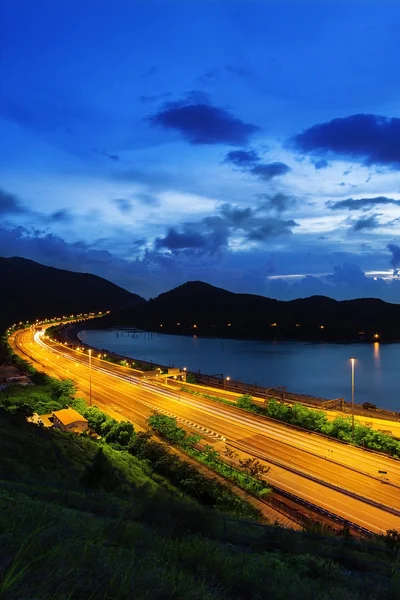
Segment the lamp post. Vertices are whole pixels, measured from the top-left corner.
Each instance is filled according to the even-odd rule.
[[[352,441],[354,444],[354,390],[355,370],[355,363],[356,359],[353,357],[350,358],[351,364],[351,376],[352,396]]]
[[[91,367],[91,357],[92,351],[90,348],[88,352],[89,354],[89,404],[91,407],[92,403],[92,386]]]
[[[230,377],[228,375],[224,380],[224,390],[226,390],[226,382],[229,381],[230,381]]]

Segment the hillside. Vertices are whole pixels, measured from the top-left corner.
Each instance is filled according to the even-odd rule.
[[[26,390],[14,385],[0,394],[0,597],[9,600],[28,598],[39,600],[102,600],[106,598],[149,600],[210,600],[286,598],[292,600],[343,598],[347,600],[384,600],[398,597],[398,582],[395,550],[397,542],[389,536],[363,541],[350,540],[345,530],[342,538],[295,532],[231,517],[218,510],[205,507],[178,490],[177,486],[188,490],[188,472],[172,482],[155,471],[156,463],[160,468],[159,447],[142,434],[131,431],[131,440],[126,447],[125,438],[115,436],[115,424],[100,441],[48,429],[27,422],[24,417],[29,406],[38,408],[40,403],[68,402],[68,384],[51,381],[39,376],[40,385]],[[98,419],[100,413],[92,406],[92,419]]]
[[[161,295],[132,310],[127,308],[112,313],[102,320],[102,326],[127,325],[164,332],[221,337],[253,338],[268,339],[278,338],[343,341],[364,340],[373,340],[377,332],[381,341],[392,341],[400,339],[400,305],[390,304],[378,299],[369,298],[346,301],[338,301],[322,296],[316,296],[284,302],[257,295],[233,293],[199,281],[187,283]]]
[[[91,274],[83,273],[77,273],[41,265],[33,261],[18,257],[8,258],[0,258],[0,279],[1,283],[0,306],[0,330],[15,322],[41,318],[116,309],[126,306],[133,306],[144,301],[140,296],[133,294],[102,278]]]

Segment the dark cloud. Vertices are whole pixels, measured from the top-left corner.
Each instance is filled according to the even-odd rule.
[[[248,207],[243,209],[236,207],[232,207],[230,204],[226,203],[221,207],[221,213],[227,224],[236,228],[240,227],[250,219],[252,215],[252,209]]]
[[[352,229],[357,232],[360,231],[367,229],[376,229],[380,227],[380,224],[376,217],[379,215],[376,215],[375,214],[367,217],[362,217],[358,219],[354,222],[353,223]]]
[[[294,145],[302,152],[322,154],[329,153],[362,160],[365,165],[382,165],[396,169],[400,168],[400,119],[367,114],[360,114],[342,118],[338,118],[328,122],[315,125],[293,138]]]
[[[400,206],[400,200],[397,200],[383,196],[377,196],[379,197],[363,198],[357,199],[349,198],[339,201],[328,201],[326,204],[327,207],[332,210],[340,210],[344,209],[353,210],[366,210],[372,207],[380,205],[395,205]]]
[[[111,160],[115,162],[120,160],[120,159],[119,155],[115,154],[110,154],[106,152],[103,152],[103,155],[107,157]]]
[[[245,67],[241,66],[230,65],[226,65],[225,69],[229,73],[238,77],[242,79],[250,79],[254,76],[251,70]]]
[[[213,254],[227,248],[230,239],[239,236],[251,241],[262,242],[271,237],[292,234],[291,228],[298,226],[294,220],[283,220],[279,218],[257,216],[257,211],[249,207],[241,207],[225,203],[219,207],[218,214],[207,217],[197,222],[189,222],[183,223],[180,233],[176,228],[170,228],[165,238],[157,238],[155,245],[156,249],[166,248],[172,251],[195,250],[200,254]]]
[[[19,214],[29,212],[23,205],[17,196],[13,194],[9,193],[5,191],[0,188],[0,215],[13,214]]]
[[[120,212],[125,214],[129,213],[133,210],[134,206],[131,200],[123,198],[119,198],[117,199],[113,199],[111,202],[117,207]]]
[[[149,206],[159,206],[160,204],[160,200],[155,196],[149,193],[145,192],[134,193],[134,199],[141,204]]]
[[[247,236],[249,240],[254,241],[265,241],[267,238],[284,235],[289,235],[293,233],[291,229],[299,224],[292,220],[286,220],[270,218],[265,218],[267,219],[263,219],[263,224],[260,226],[255,228],[249,232]]]
[[[197,145],[219,144],[238,145],[245,145],[251,136],[261,129],[255,125],[245,123],[223,108],[217,107],[205,102],[204,94],[202,92],[192,91],[181,101],[170,103],[166,103],[161,111],[147,118],[152,125],[178,131],[190,144]]]
[[[314,164],[315,169],[318,170],[326,168],[330,165],[329,164],[326,160],[323,159],[316,161]]]
[[[64,223],[71,222],[74,218],[74,217],[71,212],[67,209],[62,209],[57,211],[56,211],[51,214],[49,220],[54,223]]]
[[[210,69],[198,77],[198,81],[201,85],[205,85],[208,86],[214,85],[220,80],[221,74],[219,70],[217,69]]]
[[[235,150],[228,153],[225,158],[224,163],[232,163],[239,167],[248,167],[258,163],[260,159],[257,153],[253,150]]]
[[[170,92],[164,92],[162,93],[155,94],[149,95],[142,95],[138,97],[138,101],[143,104],[147,104],[158,101],[164,100],[172,95],[171,94]]]
[[[227,230],[223,227],[219,227],[214,223],[208,223],[209,227],[206,227],[205,221],[197,224],[193,223],[184,224],[182,232],[178,232],[175,228],[169,228],[167,235],[163,238],[157,238],[154,245],[156,249],[167,249],[173,252],[189,251],[193,251],[198,255],[214,254],[226,246],[227,242]],[[195,230],[197,226],[199,230]]]
[[[160,70],[155,66],[154,66],[150,68],[141,73],[142,77],[152,77]]]
[[[261,164],[251,168],[249,172],[263,180],[267,181],[277,176],[281,176],[291,171],[290,167],[284,163],[278,162],[266,164]]]
[[[391,260],[391,264],[393,268],[396,275],[399,271],[400,265],[400,246],[396,244],[391,243],[387,245],[388,250],[390,251],[392,255]]]
[[[292,196],[279,192],[278,193],[271,195],[263,193],[257,194],[257,198],[264,201],[258,208],[259,211],[265,210],[269,210],[273,209],[280,213],[284,212],[293,206],[296,202],[296,198]]]
[[[197,232],[183,232],[181,233],[177,232],[175,228],[169,228],[167,235],[163,238],[157,238],[155,242],[155,248],[167,248],[171,250],[177,250],[191,248],[204,248],[206,245],[206,238]]]

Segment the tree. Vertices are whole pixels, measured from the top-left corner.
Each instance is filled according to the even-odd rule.
[[[192,373],[188,372],[186,375],[186,381],[187,383],[196,384],[197,382],[196,378]]]

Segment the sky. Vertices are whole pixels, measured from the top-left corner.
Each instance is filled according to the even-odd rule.
[[[35,0],[4,0],[0,5],[0,256],[22,256],[50,266],[99,275],[148,299],[190,280],[201,280],[235,292],[252,293],[285,300],[319,294],[342,300],[370,296],[400,304],[400,35],[400,4],[394,0]]]

